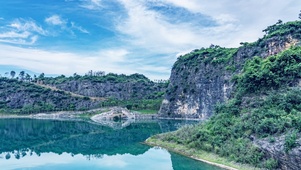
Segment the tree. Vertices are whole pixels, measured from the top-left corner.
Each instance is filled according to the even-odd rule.
[[[44,72],[43,74],[42,72],[38,77],[38,79],[43,80],[45,76]]]
[[[10,74],[12,78],[14,78],[16,73],[15,71],[11,71]]]
[[[24,79],[25,72],[23,71],[22,70],[19,74],[21,81]]]
[[[31,82],[31,76],[27,73],[26,72],[25,80],[29,82],[30,80]]]
[[[301,11],[300,9],[299,18],[300,20],[301,18]]]
[[[34,76],[34,82],[38,81],[37,80],[37,76],[35,74]]]

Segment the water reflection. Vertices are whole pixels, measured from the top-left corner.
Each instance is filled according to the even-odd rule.
[[[163,169],[177,169],[178,163],[184,160],[184,164],[192,165],[200,168],[205,166],[200,163],[184,157],[175,154],[171,154],[164,149],[156,148],[151,148],[138,142],[142,142],[150,136],[156,134],[169,131],[174,130],[187,123],[186,121],[177,121],[165,120],[133,123],[126,127],[118,130],[108,127],[83,121],[65,121],[22,119],[0,119],[0,163],[2,168],[7,169],[22,169],[26,168],[35,169]]]

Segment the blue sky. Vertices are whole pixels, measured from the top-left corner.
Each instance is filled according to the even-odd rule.
[[[240,42],[253,42],[263,35],[262,30],[268,26],[275,23],[280,19],[284,21],[297,20],[301,4],[301,0],[234,0],[212,0],[208,1],[202,0],[53,0],[49,1],[33,0],[11,0],[0,2],[0,74],[4,77],[4,73],[13,70],[18,71],[22,70],[39,74],[43,72],[50,75],[74,75],[72,73],[83,74],[90,70],[129,74],[141,73],[152,79],[168,79],[172,65],[180,55],[202,47],[208,47],[213,44],[229,47],[238,47]]]

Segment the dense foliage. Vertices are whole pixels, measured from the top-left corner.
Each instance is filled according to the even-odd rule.
[[[283,23],[280,19],[277,23],[268,27],[264,30],[262,31],[266,33],[265,37],[264,35],[264,39],[266,39],[275,36],[279,36],[284,37],[287,35],[291,35],[295,38],[300,39],[301,37],[301,22],[299,21],[295,21]]]
[[[37,77],[35,81],[43,81],[44,84],[51,84],[53,85],[62,83],[68,81],[74,80],[83,81],[85,80],[93,82],[101,83],[110,82],[116,83],[135,82],[152,82],[148,78],[141,74],[134,74],[130,75],[109,73],[105,75],[98,75],[100,76],[94,75],[86,75],[82,76],[75,74],[73,76],[67,77],[63,75],[56,77],[47,77],[41,76]]]
[[[272,143],[276,138],[285,135],[285,141],[284,146],[286,153],[297,145],[296,140],[301,130],[301,89],[297,87],[298,81],[301,77],[301,47],[293,47],[277,55],[265,58],[255,57],[246,62],[240,74],[233,79],[236,85],[234,97],[226,103],[216,107],[215,115],[208,122],[189,128],[185,128],[173,133],[165,134],[158,137],[162,140],[185,145],[190,147],[213,152],[221,156],[224,156],[238,162],[250,164],[271,169],[277,168],[278,164],[277,160],[271,158],[267,159],[262,151],[252,144],[254,139],[268,139]]]
[[[287,50],[275,56],[271,56],[264,59],[260,57],[255,57],[245,63],[245,66],[241,75],[236,76],[236,80],[238,84],[239,89],[246,93],[252,93],[270,89],[276,89],[282,86],[291,86],[297,78],[301,78],[301,47],[294,47]]]
[[[238,49],[236,48],[228,48],[217,46],[211,45],[210,48],[205,48],[197,49],[185,55],[179,57],[175,64],[173,65],[173,69],[177,70],[183,68],[178,66],[183,65],[191,67],[196,67],[202,63],[207,64],[209,63],[214,64],[227,63],[231,60]]]

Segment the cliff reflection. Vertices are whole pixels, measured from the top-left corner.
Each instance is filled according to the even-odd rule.
[[[184,121],[178,121],[164,120],[133,123],[126,127],[118,130],[103,126],[83,121],[33,120],[35,119],[0,119],[0,153],[6,153],[4,159],[9,159],[12,157],[19,159],[23,157],[32,155],[34,153],[38,155],[50,152],[61,154],[65,152],[72,155],[81,154],[85,156],[89,159],[91,157],[97,157],[101,158],[104,154],[109,155],[123,154],[128,153],[132,155],[137,155],[145,153],[150,147],[141,144],[138,142],[142,142],[150,136],[160,133],[175,130],[188,122]]]

